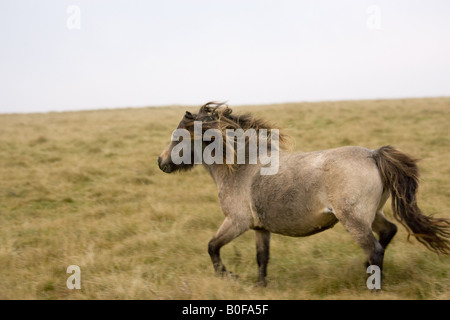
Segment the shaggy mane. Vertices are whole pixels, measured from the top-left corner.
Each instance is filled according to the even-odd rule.
[[[270,129],[280,129],[270,122],[256,117],[250,113],[236,114],[238,115],[232,114],[232,109],[228,107],[225,103],[213,102],[209,102],[200,107],[198,114],[190,115],[193,117],[187,117],[188,121],[185,123],[188,127],[193,126],[193,121],[202,121],[202,126],[204,131],[211,129],[219,129],[225,138],[226,133],[225,129],[234,129],[232,130],[242,129],[245,131],[249,129],[255,129],[258,134],[260,129],[266,129],[270,138]],[[279,135],[279,144],[280,148],[287,147],[287,141],[289,137],[280,130]]]
[[[216,129],[220,131],[223,137],[224,151],[229,147],[226,143],[226,130],[230,129],[234,130],[241,129],[245,132],[249,129],[254,129],[258,136],[261,129],[267,129],[267,147],[270,148],[271,142],[271,129],[278,129],[275,125],[268,121],[255,117],[252,113],[232,114],[232,109],[228,107],[225,103],[213,102],[209,102],[200,107],[199,112],[196,114],[186,113],[183,124],[192,134],[195,121],[202,121],[202,133],[209,129]],[[279,149],[287,149],[289,136],[283,133],[279,129]],[[224,158],[224,165],[228,167],[228,169],[232,170],[236,169],[236,160],[234,164],[226,164],[225,157]],[[249,139],[246,137],[246,150],[248,150]],[[235,158],[236,159],[236,150],[234,150]],[[259,141],[257,141],[257,146],[259,146]]]

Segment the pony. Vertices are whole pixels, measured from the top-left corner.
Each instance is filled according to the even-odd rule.
[[[267,267],[269,259],[271,233],[295,237],[304,237],[325,231],[340,222],[364,252],[367,259],[367,266],[377,266],[382,270],[385,250],[397,232],[397,226],[385,218],[383,208],[390,195],[393,215],[408,231],[408,237],[413,236],[430,250],[442,254],[450,254],[450,220],[424,215],[416,203],[419,180],[418,160],[388,145],[374,150],[356,146],[348,146],[319,151],[294,153],[288,150],[289,137],[282,133],[278,133],[278,170],[273,174],[262,175],[260,169],[265,166],[260,160],[255,163],[229,163],[224,160],[220,163],[201,163],[211,176],[217,186],[219,203],[225,218],[217,232],[208,243],[208,250],[216,275],[230,274],[221,260],[220,248],[250,229],[254,230],[256,238],[256,257],[258,268],[258,285],[266,286]],[[275,129],[273,125],[248,113],[235,115],[229,107],[223,103],[209,102],[201,106],[197,114],[186,111],[177,128],[189,132],[190,138],[183,142],[194,143],[194,123],[201,123],[203,135],[210,128],[225,137],[227,130],[236,129],[261,131]],[[191,170],[196,164],[194,160],[199,149],[190,148],[191,155],[183,155],[192,160],[174,164],[172,150],[181,142],[173,139],[157,159],[160,169],[166,173]],[[200,152],[209,146],[214,139],[202,141]],[[244,147],[249,145],[251,138],[246,137]],[[229,144],[220,149],[231,148]],[[247,151],[246,160],[250,159]]]

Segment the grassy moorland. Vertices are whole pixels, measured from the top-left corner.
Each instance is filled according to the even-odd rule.
[[[240,276],[237,280],[216,278],[207,252],[207,244],[223,220],[214,183],[201,166],[188,173],[167,175],[160,171],[155,159],[169,142],[171,134],[186,110],[195,111],[198,107],[166,107],[40,114],[0,115],[0,299],[450,299],[450,257],[435,255],[412,238],[408,243],[406,230],[398,223],[399,231],[385,254],[385,279],[382,291],[374,294],[367,289],[363,253],[340,224],[323,233],[304,238],[291,238],[273,235],[267,288],[254,288],[257,272],[253,232],[249,231],[223,248],[222,255],[226,266]],[[357,145],[373,148],[389,144],[423,160],[419,163],[422,174],[418,203],[426,213],[450,219],[450,98],[423,99],[326,102],[235,107],[234,112],[250,112],[273,121],[294,139],[293,151],[310,151],[347,145]],[[66,286],[68,265],[78,265],[81,269],[81,290],[69,290]],[[388,200],[385,213],[393,221]]]

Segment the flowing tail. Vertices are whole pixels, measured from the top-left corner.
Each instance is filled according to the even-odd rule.
[[[450,254],[450,220],[443,218],[437,218],[423,214],[417,204],[417,193],[419,178],[419,172],[416,164],[418,160],[414,159],[390,146],[384,146],[374,151],[373,157],[379,169],[385,188],[389,189],[391,193],[392,210],[394,216],[407,230],[409,234],[408,238],[412,235],[429,249],[437,253]]]

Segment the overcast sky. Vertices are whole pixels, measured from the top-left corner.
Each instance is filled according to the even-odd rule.
[[[91,0],[82,1],[48,0],[0,0],[0,112],[37,112],[177,104],[196,105],[212,100],[228,100],[230,105],[305,101],[388,98],[450,96],[450,1],[415,0],[375,1],[355,0],[267,1],[239,0],[180,1],[170,0],[147,1]]]

